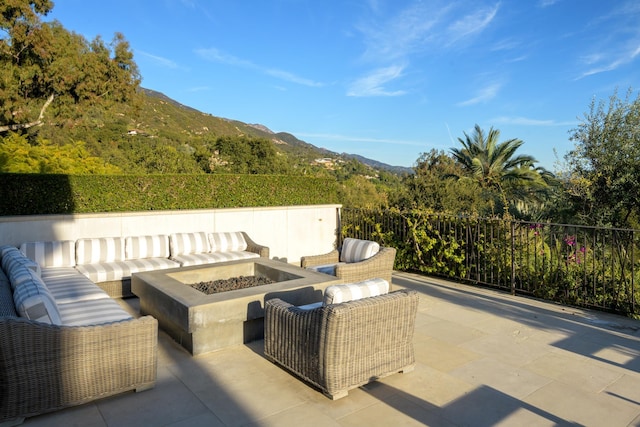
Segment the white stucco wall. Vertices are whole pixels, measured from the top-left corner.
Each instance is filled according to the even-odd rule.
[[[80,238],[167,234],[175,232],[213,231],[244,231],[257,243],[270,247],[270,258],[298,264],[301,256],[319,254],[328,252],[335,247],[337,235],[339,210],[342,205],[311,205],[303,206],[174,211],[93,214],[28,216],[0,217],[0,245],[7,244],[17,246],[27,241],[74,240]]]

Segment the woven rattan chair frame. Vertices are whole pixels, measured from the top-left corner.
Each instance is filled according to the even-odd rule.
[[[265,356],[316,387],[331,399],[337,399],[346,396],[349,390],[398,372],[407,372],[413,369],[415,362],[413,339],[418,300],[418,292],[404,289],[383,295],[307,310],[300,309],[279,299],[268,300],[265,307]]]

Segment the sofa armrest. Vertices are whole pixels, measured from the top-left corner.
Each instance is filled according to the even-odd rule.
[[[21,318],[0,318],[0,397],[0,423],[6,420],[37,415],[131,390],[144,390],[154,386],[157,375],[157,320],[149,315],[138,319],[86,327],[76,327],[49,325]]]
[[[300,309],[279,299],[275,298],[267,301],[265,305],[264,330],[264,349],[265,355],[268,359],[281,365],[304,379],[317,386],[321,386],[318,367],[318,357],[321,322],[324,306],[309,310]]]
[[[377,254],[365,260],[352,263],[341,263],[336,266],[335,275],[345,283],[353,283],[362,281],[371,278],[383,278],[391,284],[392,280],[392,275],[395,259],[396,249],[391,247],[382,247]]]
[[[260,257],[269,259],[269,247],[262,245],[258,244],[251,239],[244,231],[242,233],[247,244],[246,250],[250,252],[257,253]]]
[[[300,264],[302,268],[306,268],[320,265],[335,264],[339,262],[339,251],[335,249],[330,252],[325,254],[301,257]]]

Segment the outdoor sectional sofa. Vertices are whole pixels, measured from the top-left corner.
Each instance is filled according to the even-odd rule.
[[[18,247],[0,246],[0,386],[0,425],[20,423],[25,417],[41,414],[131,390],[144,390],[155,386],[157,371],[157,321],[153,316],[132,317],[113,297],[131,296],[130,285],[131,273],[255,257],[269,257],[269,249],[253,242],[244,232],[222,233],[193,232],[151,236],[109,237],[60,241],[26,242]]]

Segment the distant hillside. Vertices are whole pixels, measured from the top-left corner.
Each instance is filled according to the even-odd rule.
[[[152,90],[143,88],[144,92],[148,97],[155,98],[170,104],[180,109],[186,110],[195,114],[206,116],[210,119],[220,121],[232,126],[216,126],[216,133],[224,135],[230,133],[234,134],[243,133],[257,137],[269,139],[281,149],[289,154],[302,157],[309,161],[319,158],[354,159],[366,165],[379,170],[384,170],[399,175],[411,174],[414,171],[410,168],[390,165],[355,154],[343,153],[340,154],[314,145],[301,140],[289,133],[285,132],[274,132],[266,126],[261,124],[249,124],[236,120],[224,118],[219,118],[199,111],[193,108],[180,103],[159,92]]]

